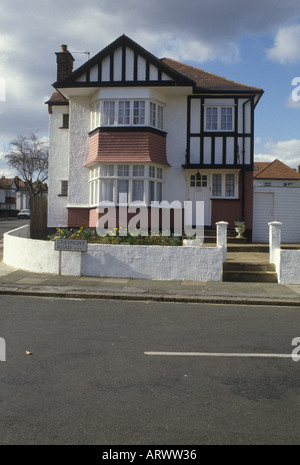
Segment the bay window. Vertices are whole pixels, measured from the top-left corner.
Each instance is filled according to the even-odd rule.
[[[90,206],[96,206],[101,202],[112,202],[116,205],[120,203],[140,202],[149,204],[153,201],[162,201],[163,169],[153,165],[108,164],[104,164],[90,170]]]
[[[133,124],[136,125],[145,125],[145,101],[134,101],[133,104]]]
[[[164,126],[163,119],[163,105],[151,100],[131,99],[133,100],[100,100],[94,103],[91,107],[91,130],[92,130],[100,126],[150,126],[162,130]]]
[[[104,125],[114,125],[115,123],[115,102],[113,101],[104,101],[103,104],[103,106],[102,121]]]
[[[119,102],[118,111],[118,124],[121,125],[129,125],[130,123],[130,101],[121,101]]]

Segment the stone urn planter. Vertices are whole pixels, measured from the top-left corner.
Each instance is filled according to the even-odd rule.
[[[245,222],[241,220],[236,220],[235,223],[235,230],[237,233],[238,234],[236,238],[239,239],[244,239],[243,233],[244,233],[246,229],[245,224]]]

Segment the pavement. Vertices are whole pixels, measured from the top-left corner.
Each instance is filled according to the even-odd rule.
[[[106,278],[63,276],[28,272],[8,266],[1,261],[0,262],[0,295],[37,296],[82,299],[112,299],[138,301],[154,301],[223,304],[267,305],[272,306],[295,306],[300,308],[300,285],[285,285],[274,283],[209,282],[187,281],[168,281],[124,278]],[[268,260],[268,254],[253,253],[252,258],[248,253],[244,259],[259,262]],[[242,260],[241,254],[236,252],[228,253],[228,260]],[[2,259],[2,244],[0,240],[0,261]]]

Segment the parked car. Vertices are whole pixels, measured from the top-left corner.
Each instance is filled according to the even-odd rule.
[[[18,219],[29,219],[30,217],[30,210],[28,209],[24,209],[20,211],[17,216]]]

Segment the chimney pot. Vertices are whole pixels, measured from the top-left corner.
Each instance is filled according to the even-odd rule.
[[[62,45],[61,46],[61,51],[63,52],[67,52],[68,51],[67,48],[68,46],[64,44]]]

